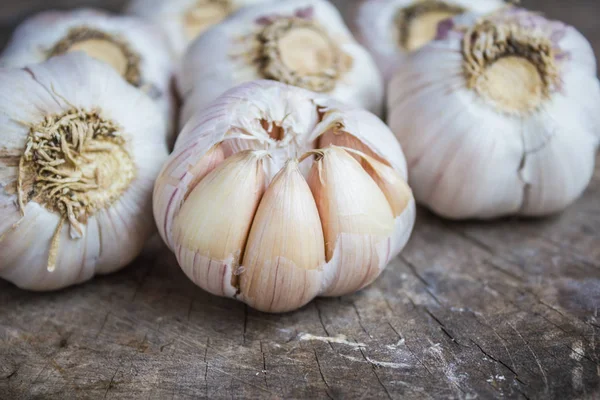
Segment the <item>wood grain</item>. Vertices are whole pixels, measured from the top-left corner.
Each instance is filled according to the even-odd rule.
[[[222,398],[389,398],[494,398],[557,399],[597,398],[600,372],[598,347],[600,292],[600,166],[590,187],[577,203],[561,215],[543,220],[506,219],[493,223],[444,221],[420,209],[417,226],[408,248],[371,287],[355,295],[334,299],[318,299],[297,312],[279,316],[260,313],[234,301],[213,297],[195,287],[182,273],[172,256],[163,248],[144,255],[126,270],[68,290],[46,294],[27,293],[0,281],[0,399],[142,398],[151,399]],[[524,3],[577,25],[600,50],[599,3],[590,1],[533,0]],[[15,24],[34,11],[49,8],[49,2],[39,0],[3,1],[0,7],[0,43],[5,43]],[[61,0],[52,3],[62,8],[76,4],[103,5],[116,11],[122,2]]]

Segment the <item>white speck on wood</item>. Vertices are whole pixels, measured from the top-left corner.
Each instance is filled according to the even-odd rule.
[[[572,384],[574,389],[579,390],[583,389],[583,367],[581,361],[585,353],[582,341],[578,340],[573,343],[572,351],[569,357],[575,361],[576,361],[577,365],[573,368],[571,372],[572,376]]]
[[[432,355],[440,363],[443,368],[443,372],[450,386],[459,398],[471,398],[471,396],[476,396],[476,394],[471,392],[471,388],[466,385],[466,381],[468,378],[468,374],[462,373],[457,374],[457,368],[456,364],[451,362],[449,363],[444,356],[443,349],[440,343],[435,343],[427,349]],[[470,391],[465,391],[466,388]]]
[[[504,376],[502,375],[497,375],[495,376],[491,375],[489,379],[486,380],[486,382],[491,383],[495,382],[504,381],[506,380]]]
[[[378,367],[385,368],[400,369],[409,368],[413,367],[409,364],[401,363],[386,362],[374,360],[369,357],[366,357],[363,359],[342,354],[339,354],[343,357],[354,362],[367,362],[372,365]]]
[[[366,348],[367,346],[362,343],[352,342],[348,341],[346,335],[340,335],[332,337],[315,336],[308,333],[304,333],[300,335],[299,339],[305,341],[320,341],[328,343],[336,343],[350,346],[356,348],[356,349],[361,348]]]
[[[387,348],[390,350],[394,350],[401,346],[403,346],[405,344],[405,340],[406,339],[402,338],[396,344],[392,345],[386,345],[386,349]]]

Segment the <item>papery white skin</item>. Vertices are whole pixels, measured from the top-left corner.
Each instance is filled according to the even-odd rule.
[[[53,11],[43,12],[27,20],[18,27],[0,57],[0,66],[18,68],[47,61],[50,50],[74,28],[86,27],[100,31],[115,37],[127,43],[131,50],[140,56],[141,90],[159,104],[165,115],[165,119],[172,141],[174,141],[176,114],[176,100],[172,84],[173,67],[172,54],[161,31],[152,25],[137,18],[110,14],[99,10],[89,9],[81,9],[72,11]]]
[[[406,59],[389,85],[388,114],[389,125],[399,139],[407,156],[411,184],[417,200],[442,216],[456,219],[475,218],[486,219],[509,215],[540,216],[557,212],[568,206],[583,193],[593,174],[596,150],[600,136],[600,86],[596,77],[596,64],[591,47],[584,37],[572,27],[550,22],[539,16],[526,13],[523,17],[539,32],[554,36],[556,49],[564,55],[557,63],[560,72],[561,88],[532,113],[520,116],[501,112],[473,90],[467,88],[463,72],[462,39],[463,35],[458,26],[478,18],[472,15],[456,18],[453,23],[457,28],[445,33],[441,39],[430,43]],[[515,15],[525,11],[511,10],[506,12]]]
[[[286,131],[296,133],[296,145],[290,145],[288,149],[280,149],[272,139],[246,147],[270,152],[272,160],[265,168],[268,182],[285,166],[288,158],[300,157],[308,150],[314,149],[320,136],[337,123],[342,123],[345,131],[350,133],[361,141],[377,156],[388,163],[403,180],[407,178],[406,165],[402,150],[385,124],[372,114],[309,91],[275,82],[262,80],[244,84],[228,91],[189,121],[180,135],[173,153],[163,168],[154,190],[154,212],[160,234],[172,250],[181,252],[173,234],[173,224],[185,200],[185,196],[197,183],[196,174],[206,174],[208,169],[215,169],[215,163],[206,161],[203,157],[211,152],[210,158],[222,162],[222,158],[214,155],[214,146],[218,144],[227,149],[225,153],[237,152],[245,149],[232,146],[228,143],[236,139],[223,141],[234,132],[245,131],[257,136],[263,135],[264,130],[258,121],[262,119],[269,121],[279,121]],[[373,239],[377,249],[377,276],[384,269],[388,262],[400,252],[408,240],[414,224],[416,210],[414,201],[411,197],[409,205],[399,216],[395,217],[393,232],[387,237]],[[346,268],[350,271],[360,267],[341,264],[345,251],[337,244],[333,257],[329,262],[310,274],[310,282],[320,281],[319,295],[327,295],[336,279]],[[233,269],[227,260],[212,263],[219,269],[201,285],[214,294],[233,297],[237,289],[231,283]],[[309,159],[300,162],[300,170],[306,179],[313,164]],[[236,298],[251,304],[257,304],[255,300],[245,298],[241,292]],[[354,240],[352,234],[342,234],[338,241]],[[188,271],[201,264],[205,265],[205,261],[181,267]],[[202,258],[186,253],[184,262]],[[193,275],[199,277],[208,276],[206,271],[198,271]],[[323,120],[319,122],[318,107],[324,114]],[[280,312],[288,309],[274,308],[265,311]],[[344,293],[336,290],[335,295]],[[372,282],[373,277],[365,285]]]
[[[156,24],[162,29],[168,39],[169,44],[177,58],[182,57],[193,40],[189,38],[185,31],[184,22],[185,14],[199,2],[196,0],[132,0],[125,9],[127,13],[139,16]],[[236,10],[241,8],[275,0],[230,0],[232,8]]]
[[[72,54],[54,58],[42,64],[30,66],[23,70],[0,69],[0,135],[2,139],[0,146],[0,276],[22,288],[40,291],[59,289],[89,280],[96,274],[106,274],[124,267],[137,256],[154,229],[151,213],[151,197],[154,180],[167,153],[163,116],[156,104],[140,91],[125,83],[111,67],[80,54]],[[60,232],[56,269],[51,273],[47,267],[50,244],[61,216],[33,201],[26,204],[23,217],[17,203],[17,195],[7,190],[18,178],[18,161],[24,149],[29,130],[25,123],[38,124],[47,115],[59,114],[71,110],[73,106],[87,110],[98,109],[102,118],[110,119],[119,125],[126,140],[126,149],[137,167],[136,176],[118,200],[90,217],[83,226],[83,238],[72,239],[69,224],[64,224]]]
[[[355,0],[344,6],[344,14],[349,27],[357,40],[371,53],[381,72],[386,82],[390,80],[397,69],[401,67],[408,54],[399,44],[400,34],[395,20],[399,11],[416,3],[416,0]],[[507,4],[502,0],[443,0],[448,4],[458,6],[467,10],[483,14],[491,12]]]
[[[338,45],[340,49],[353,59],[352,66],[337,82],[335,88],[327,95],[353,106],[366,109],[381,116],[383,109],[383,81],[373,60],[367,51],[355,41],[335,7],[323,0],[287,0],[289,1],[269,3],[243,9],[225,21],[214,26],[193,43],[184,58],[177,76],[177,85],[184,102],[180,118],[181,127],[185,124],[195,112],[204,108],[224,92],[239,84],[263,78],[255,65],[250,63],[247,56],[249,41],[240,39],[260,32],[262,26],[257,22],[260,18],[276,16],[292,17],[299,11],[313,9],[312,16]]]

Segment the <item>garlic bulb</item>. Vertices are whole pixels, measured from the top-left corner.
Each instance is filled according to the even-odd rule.
[[[371,52],[386,82],[390,80],[394,73],[401,65],[407,54],[419,48],[435,38],[439,22],[447,18],[470,11],[478,13],[489,13],[505,5],[504,0],[355,0],[344,6],[344,15],[357,40]]]
[[[408,160],[411,181],[417,200],[444,216],[455,218],[491,218],[506,215],[540,216],[561,211],[580,196],[590,181],[594,170],[595,153],[600,135],[600,86],[596,77],[596,63],[591,47],[584,37],[573,28],[520,9],[510,9],[485,17],[465,15],[445,24],[439,40],[431,43],[412,55],[399,70],[389,87],[389,124],[400,140]]]
[[[367,51],[355,42],[336,9],[325,0],[290,0],[245,8],[205,33],[192,45],[182,63],[177,82],[184,104],[180,121],[182,125],[198,110],[202,109],[227,90],[242,83],[259,79],[271,79],[329,95],[348,104],[380,114],[384,105],[382,80],[375,65]]]
[[[52,290],[83,282],[98,274],[105,274],[118,270],[133,260],[155,228],[151,215],[151,196],[154,180],[167,156],[165,125],[159,107],[140,91],[125,83],[114,70],[102,63],[80,54],[57,56],[44,63],[20,69],[0,69],[0,184],[0,276],[22,288],[33,290]]]
[[[388,262],[402,250],[411,233],[415,217],[415,203],[406,181],[406,165],[400,146],[384,123],[372,114],[306,90],[273,81],[255,81],[230,90],[190,120],[178,138],[175,150],[161,172],[154,191],[154,211],[160,234],[176,255],[179,263],[189,278],[202,288],[216,295],[236,298],[262,311],[283,312],[299,308],[317,296],[337,296],[358,290],[371,283],[381,272]]]
[[[126,80],[132,85],[139,88],[159,104],[165,115],[165,121],[169,124],[168,129],[173,141],[175,131],[176,107],[174,94],[171,86],[173,65],[166,41],[161,32],[147,23],[136,18],[112,15],[101,11],[85,9],[65,12],[51,11],[41,13],[27,20],[17,28],[5,50],[0,57],[0,66],[9,67],[21,67],[42,62],[54,56],[79,51],[110,65]]]
[[[218,23],[237,10],[243,7],[275,0],[146,0],[132,0],[127,7],[127,12],[141,17],[153,22],[162,28],[168,38],[170,46],[178,58],[183,56],[190,43],[213,25]]]

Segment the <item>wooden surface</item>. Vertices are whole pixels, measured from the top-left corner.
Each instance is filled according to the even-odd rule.
[[[421,209],[412,241],[399,259],[394,261],[373,287],[348,297],[317,300],[296,313],[278,316],[258,313],[235,301],[212,297],[189,283],[167,251],[148,254],[122,272],[59,293],[37,294],[22,292],[6,282],[0,282],[0,399],[142,398],[146,399],[185,398],[461,398],[508,398],[543,399],[596,398],[600,372],[598,347],[600,292],[600,168],[596,169],[594,181],[581,200],[561,216],[542,220],[456,223],[446,222]],[[600,50],[600,4],[596,1],[533,0],[525,3],[576,24]],[[0,44],[17,22],[34,9],[47,8],[49,3],[41,0],[2,1],[0,8]],[[55,1],[63,7],[76,1]],[[120,2],[110,1],[113,10]]]

